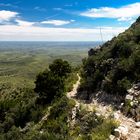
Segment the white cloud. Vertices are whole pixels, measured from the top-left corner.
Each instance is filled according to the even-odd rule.
[[[120,21],[127,21],[131,19],[140,15],[140,2],[136,2],[138,3],[135,3],[124,6],[118,8],[108,7],[93,8],[81,13],[80,15],[93,18],[115,18],[119,20]]]
[[[122,17],[117,20],[119,21],[130,21],[134,18],[130,17]]]
[[[17,12],[7,11],[4,10],[0,11],[0,22],[6,22],[6,21],[10,23],[12,18],[17,24],[17,25],[10,24],[8,25],[0,25],[0,41],[101,41],[100,30],[100,28],[98,27],[90,29],[74,28],[58,28],[40,27],[36,25],[45,24],[51,24],[57,26],[68,24],[73,22],[76,20],[48,20],[40,22],[32,22],[26,21],[19,19],[18,14]],[[108,40],[112,38],[113,36],[118,34],[126,29],[125,27],[102,27],[103,41]],[[53,17],[56,16],[58,15],[53,15]],[[50,18],[52,17],[48,17],[48,19]]]
[[[9,21],[13,18],[15,18],[18,14],[19,13],[11,11],[1,10],[0,13],[0,22]]]
[[[35,23],[36,22],[32,22],[21,20],[16,19],[15,21],[17,22],[19,26],[33,26]]]
[[[0,40],[7,41],[7,40],[10,41],[101,41],[100,30],[97,26],[97,28],[89,29],[71,28],[54,28],[38,27],[34,26],[12,25],[0,25]],[[115,35],[119,34],[119,33],[124,31],[127,28],[115,27],[102,27],[103,41],[108,40],[112,38]]]
[[[65,25],[70,23],[75,21],[73,20],[68,21],[64,20],[46,20],[48,21],[43,21],[40,23],[45,24],[51,24],[57,26]]]

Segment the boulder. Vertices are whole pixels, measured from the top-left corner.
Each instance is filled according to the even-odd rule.
[[[114,133],[115,137],[119,137],[117,138],[121,137],[121,132],[118,128],[114,130]]]
[[[120,116],[119,113],[115,112],[113,115],[113,118],[117,120],[118,120]]]
[[[128,94],[129,95],[126,95],[125,99],[131,101],[133,100],[133,96]]]
[[[121,132],[121,136],[125,137],[126,135],[127,137],[128,132],[128,128],[125,126],[119,126],[118,128]]]
[[[109,140],[115,140],[115,136],[114,135],[110,135],[109,138]]]
[[[101,114],[96,112],[95,115],[99,117],[101,116]]]
[[[138,97],[140,95],[140,91],[136,91],[136,93],[135,91],[133,95],[136,97]]]
[[[140,103],[136,100],[133,101],[134,105],[134,106],[138,106],[138,103]]]
[[[119,137],[123,137],[123,138],[127,136],[128,134],[128,128],[125,126],[119,126],[118,128],[114,130],[115,134],[115,136],[121,138]]]
[[[136,128],[140,128],[140,122],[136,122]]]
[[[140,82],[136,84],[135,84],[133,88],[136,90],[140,90]]]
[[[135,92],[136,91],[132,88],[126,91],[130,94],[134,94]]]

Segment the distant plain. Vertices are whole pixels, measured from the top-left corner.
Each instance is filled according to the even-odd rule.
[[[89,49],[97,46],[101,44],[100,42],[0,42],[0,85],[10,86],[15,87],[29,87],[34,86],[34,81],[37,74],[47,68],[50,63],[55,59],[60,58],[68,61],[74,66],[80,65],[82,63],[82,59],[86,57],[87,57],[88,51]]]

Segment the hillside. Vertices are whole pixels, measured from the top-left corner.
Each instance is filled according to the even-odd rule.
[[[131,25],[131,27],[124,32],[115,37],[111,40],[96,48],[90,49],[88,53],[88,58],[83,60],[83,67],[81,71],[82,81],[81,79],[81,84],[79,88],[79,92],[77,98],[88,101],[92,103],[95,99],[99,103],[106,105],[110,105],[117,111],[118,109],[117,115],[122,117],[118,117],[121,124],[127,128],[127,131],[129,127],[129,133],[126,139],[132,139],[136,140],[140,138],[138,137],[140,130],[136,128],[139,123],[140,119],[140,16],[136,21],[136,22]],[[122,113],[121,115],[120,110]]]
[[[135,23],[128,29],[124,32],[113,38],[112,40],[105,43],[101,46],[97,48],[89,50],[88,54],[88,58],[84,59],[83,62],[83,66],[82,75],[83,79],[82,84],[80,89],[88,91],[88,93],[92,93],[97,91],[102,90],[108,93],[109,94],[117,95],[121,97],[123,97],[128,93],[127,90],[133,86],[131,85],[138,83],[140,80],[140,16]]]
[[[80,77],[77,73],[78,71],[72,67],[70,65],[68,62],[60,59],[56,59],[53,63],[49,65],[49,69],[47,69],[37,75],[35,82],[35,89],[29,88],[7,89],[6,87],[0,90],[0,139],[3,140],[78,140],[85,140],[95,138],[96,140],[101,139],[103,140],[109,137],[112,133],[114,129],[118,126],[118,122],[111,118],[106,118],[102,115],[99,115],[96,111],[96,106],[92,106],[89,110],[87,105],[78,100],[73,97],[77,95],[77,89],[80,83]]]

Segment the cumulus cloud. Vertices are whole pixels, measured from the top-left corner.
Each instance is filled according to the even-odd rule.
[[[70,21],[62,20],[46,20],[48,21],[43,21],[40,23],[45,24],[51,24],[57,26],[65,25],[70,23],[75,21],[73,20],[68,20]]]
[[[119,20],[120,21],[126,21],[131,20],[131,19],[140,15],[140,2],[136,2],[138,3],[135,3],[124,6],[118,8],[108,7],[93,8],[81,13],[80,15],[93,18],[115,18]]]
[[[17,22],[19,26],[32,26],[37,22],[31,22],[22,20],[16,19],[15,21]]]
[[[0,13],[0,22],[10,21],[11,19],[16,17],[18,14],[19,13],[11,11],[1,10]]]
[[[73,28],[49,28],[45,27],[29,26],[23,26],[21,23],[19,27],[19,25],[0,25],[0,40],[7,41],[7,40],[12,41],[101,41],[100,30],[100,28],[87,29]],[[127,28],[123,27],[102,27],[103,41],[111,39],[114,35],[118,35],[121,31],[122,32]]]
[[[40,27],[40,24],[51,24],[57,26],[65,25],[71,23],[75,21],[73,20],[47,20],[40,22],[31,22],[22,20],[17,16],[20,15],[16,12],[3,10],[1,11],[0,12],[0,23],[3,22],[7,21],[8,22],[15,21],[11,24],[7,25],[7,24],[0,25],[0,40],[3,41],[101,41],[100,28],[98,27],[90,29],[74,28],[62,28],[44,27]],[[105,41],[111,39],[114,35],[118,35],[119,33],[124,31],[127,28],[123,27],[102,27],[103,40]],[[14,26],[13,23],[17,23]],[[58,15],[53,15],[53,17],[56,16]],[[50,18],[49,16],[48,19]]]

